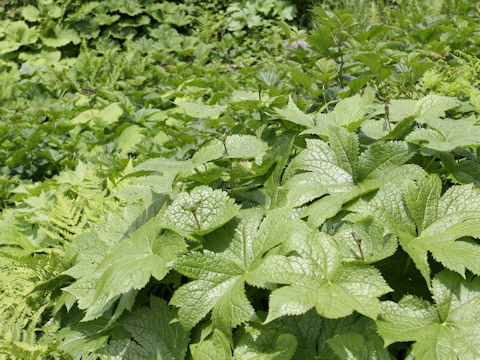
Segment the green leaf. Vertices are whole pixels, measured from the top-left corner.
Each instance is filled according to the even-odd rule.
[[[37,8],[31,5],[28,5],[22,9],[22,17],[26,20],[32,22],[34,22],[38,20],[40,12]]]
[[[175,264],[175,270],[196,280],[183,285],[175,292],[171,300],[171,304],[180,308],[178,316],[183,326],[189,329],[195,325],[213,309],[218,314],[215,319],[219,328],[223,330],[236,326],[246,321],[252,316],[254,311],[244,293],[242,276],[244,271],[233,262],[211,252],[198,253],[193,252],[177,260]],[[220,315],[228,315],[229,310],[231,315],[224,318]]]
[[[227,105],[208,105],[192,103],[177,103],[177,106],[182,110],[178,110],[189,116],[199,118],[208,118],[217,119],[220,115],[222,113],[227,109]]]
[[[471,185],[455,186],[449,188],[441,197],[441,180],[433,174],[419,179],[414,183],[405,184],[404,188],[379,192],[368,205],[364,212],[380,221],[388,230],[399,238],[400,245],[410,256],[429,285],[430,283],[430,270],[426,254],[430,252],[436,260],[440,262],[449,269],[464,275],[465,269],[468,269],[476,274],[480,274],[479,262],[480,256],[480,246],[469,242],[456,240],[466,236],[480,237],[480,192]]]
[[[76,44],[80,44],[80,38],[78,34],[75,30],[67,28],[62,27],[58,25],[53,29],[52,29],[45,34],[42,34],[40,37],[42,41],[45,46],[58,48],[66,45],[70,43]]]
[[[287,243],[289,248],[292,252],[290,256],[274,255],[267,257],[260,267],[255,270],[255,275],[264,281],[287,285],[271,292],[267,322],[286,315],[299,315],[314,307],[319,314],[328,318],[340,318],[348,315],[355,311],[375,319],[380,309],[379,297],[391,290],[380,274],[378,270],[368,265],[354,264],[342,264],[339,247],[332,238],[324,234],[311,230],[305,237],[297,236]]]
[[[173,295],[171,303],[179,308],[179,319],[185,327],[190,329],[212,310],[212,318],[214,326],[225,332],[249,320],[255,311],[245,295],[244,282],[255,283],[256,279],[251,273],[263,260],[263,256],[266,252],[280,243],[288,236],[287,223],[288,209],[279,209],[269,213],[262,221],[263,213],[257,210],[248,210],[240,212],[237,217],[224,227],[209,235],[206,246],[210,243],[217,251],[190,252],[176,261],[174,267],[176,271],[194,280],[180,287]]]
[[[431,128],[417,128],[407,136],[405,140],[409,142],[418,144],[423,147],[439,151],[450,151],[458,147],[475,147],[480,146],[480,126],[476,126],[474,120],[466,119],[455,120],[447,119],[433,119],[426,122]]]
[[[456,98],[443,96],[432,94],[430,94],[417,101],[414,108],[414,115],[416,118],[415,120],[419,123],[423,123],[429,120],[445,116],[445,111],[446,111],[454,107],[458,106],[458,102]]]
[[[295,352],[297,344],[297,340],[292,334],[286,333],[279,333],[274,329],[269,329],[256,325],[247,327],[246,332],[239,340],[236,347],[235,346],[234,355],[236,360],[290,360]]]
[[[219,330],[215,329],[211,337],[198,343],[190,345],[190,349],[193,359],[194,360],[209,360],[213,359],[224,360],[229,360],[233,359],[229,341],[223,333]]]
[[[340,167],[348,173],[355,179],[356,177],[359,147],[358,140],[354,134],[350,134],[345,128],[339,127],[328,127],[328,133],[329,145],[335,154],[338,166]]]
[[[98,113],[97,117],[101,126],[107,126],[117,122],[123,113],[122,109],[119,105],[119,103],[112,103],[106,107]]]
[[[294,123],[300,125],[310,128],[314,127],[314,122],[312,114],[306,114],[301,111],[297,106],[291,97],[289,97],[289,101],[287,106],[285,109],[281,109],[275,108],[275,110],[282,118],[286,120]]]
[[[288,199],[292,204],[299,206],[321,197],[306,208],[301,216],[308,216],[309,224],[314,227],[318,227],[327,219],[336,215],[345,203],[376,190],[380,188],[389,188],[404,182],[424,175],[424,171],[416,165],[402,165],[412,157],[406,143],[400,142],[380,142],[372,144],[368,149],[359,155],[359,144],[356,136],[349,133],[346,129],[330,127],[328,131],[330,144],[317,140],[307,139],[307,148],[301,152],[290,164],[286,171],[285,178],[289,180],[283,185],[289,190]],[[290,176],[300,170],[305,172]]]
[[[370,263],[376,262],[389,257],[395,253],[398,243],[395,237],[391,234],[384,234],[385,229],[374,221],[364,221],[360,223],[343,225],[335,235],[336,240],[339,245],[344,261],[360,261]]]
[[[186,246],[181,237],[168,231],[159,236],[161,226],[158,218],[153,218],[131,234],[130,239],[119,243],[108,249],[104,246],[97,249],[92,247],[93,255],[97,255],[97,261],[92,261],[94,258],[87,254],[91,265],[72,268],[66,273],[79,279],[64,290],[76,296],[80,308],[86,310],[85,321],[94,319],[101,315],[108,307],[114,301],[121,295],[127,293],[131,290],[138,290],[144,287],[152,276],[160,280],[166,275],[178,253],[182,251]],[[99,253],[107,249],[107,253]]]
[[[171,323],[175,315],[170,310],[164,300],[151,295],[149,307],[143,307],[139,308],[122,318],[119,323],[130,335],[129,339],[111,341],[102,354],[107,358],[119,358],[127,360],[149,360],[153,359],[162,360],[180,360],[185,358],[189,338],[187,333],[183,329],[179,323]]]
[[[350,132],[355,130],[361,125],[363,121],[367,119],[366,114],[373,102],[374,96],[372,89],[366,91],[363,96],[358,95],[343,99],[335,106],[334,111],[320,117],[316,123],[318,132],[315,133],[322,135],[325,135],[329,125],[337,127],[346,127]]]
[[[396,342],[414,341],[413,352],[415,359],[429,359],[436,360],[464,358],[473,359],[480,357],[480,330],[478,326],[480,319],[480,278],[464,280],[457,274],[444,270],[433,279],[431,288],[435,304],[431,304],[413,296],[406,296],[398,304],[390,301],[383,302],[380,317],[377,321],[378,331],[385,341],[386,345]]]
[[[261,140],[254,136],[248,135],[232,135],[226,137],[225,144],[227,154],[226,157],[229,158],[252,158],[264,152],[267,148],[267,144]]]
[[[253,135],[232,135],[227,137],[222,141],[218,139],[213,140],[196,152],[192,158],[193,163],[196,165],[201,165],[214,160],[222,158],[233,158],[244,159],[253,158],[261,154],[267,150],[267,144]]]
[[[214,190],[207,186],[200,186],[195,188],[189,193],[184,192],[179,195],[167,209],[162,220],[162,225],[166,228],[170,229],[182,235],[204,235],[214,230],[227,222],[239,212],[239,205],[236,205],[234,200],[230,198],[227,193],[221,190]]]
[[[132,125],[123,130],[119,137],[116,140],[117,144],[117,148],[119,149],[121,154],[125,154],[129,152],[136,144],[142,140],[143,136],[141,132],[142,128],[136,125]]]

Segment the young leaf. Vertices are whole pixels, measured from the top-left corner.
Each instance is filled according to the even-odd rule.
[[[214,230],[227,222],[239,212],[239,205],[236,205],[233,199],[229,198],[227,193],[221,190],[214,190],[207,186],[200,186],[193,189],[189,194],[185,192],[181,193],[166,210],[162,219],[162,226],[185,236],[192,235],[204,235]]]

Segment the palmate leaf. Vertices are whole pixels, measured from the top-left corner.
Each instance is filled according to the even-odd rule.
[[[171,311],[164,300],[153,296],[150,296],[149,307],[141,307],[123,316],[117,323],[128,333],[122,337],[118,338],[114,336],[110,342],[94,353],[102,359],[145,360],[180,360],[185,358],[189,337],[182,327],[179,323],[170,323],[174,319],[175,313]]]
[[[365,152],[359,154],[359,146],[357,137],[343,128],[329,127],[329,145],[325,141],[308,139],[307,146],[291,163],[286,171],[286,179],[299,171],[307,171],[293,176],[284,185],[289,191],[288,195],[289,201],[297,206],[302,205],[317,198],[323,197],[314,202],[306,208],[303,215],[309,217],[308,222],[314,227],[318,227],[327,219],[333,216],[341,209],[342,205],[356,198],[383,187],[393,187],[397,183],[421,176],[425,173],[420,167],[411,164],[403,165],[410,159],[411,154],[406,143],[402,142],[380,142],[372,144]]]
[[[232,352],[230,347],[229,340],[220,330],[215,329],[211,337],[198,343],[190,345],[190,351],[194,360],[209,360],[213,359],[224,360],[229,360],[233,359]]]
[[[73,284],[64,289],[76,297],[80,309],[86,310],[85,320],[91,320],[96,318],[106,311],[119,296],[123,297],[120,302],[124,301],[131,302],[130,297],[135,295],[133,291],[138,290],[145,286],[151,277],[161,280],[170,269],[171,263],[186,246],[181,236],[165,230],[160,236],[161,227],[159,218],[152,218],[130,235],[129,239],[110,246],[102,242],[92,234],[88,235],[88,242],[78,264],[64,273],[78,279]]]
[[[334,240],[325,234],[312,230],[304,230],[305,236],[295,236],[284,245],[290,252],[290,256],[274,255],[267,257],[260,267],[255,270],[254,275],[258,281],[269,282],[288,285],[273,291],[270,296],[268,317],[265,322],[269,322],[281,316],[302,314],[314,307],[319,314],[327,318],[340,318],[348,315],[355,311],[375,319],[380,309],[379,297],[391,290],[378,271],[372,266],[361,264],[345,264],[341,262],[340,250]]]
[[[366,114],[374,99],[374,93],[370,88],[366,88],[364,96],[357,95],[343,99],[337,103],[333,111],[326,114],[318,114],[315,120],[315,126],[303,132],[302,134],[316,134],[322,136],[328,135],[330,127],[343,127],[351,131],[353,131],[359,127],[367,118]]]
[[[471,119],[462,119],[458,120],[444,119],[433,119],[427,122],[429,128],[417,128],[406,137],[406,142],[416,143],[423,147],[439,151],[450,151],[458,147],[463,147],[480,146],[480,126],[475,126],[475,120]]]
[[[385,346],[395,342],[414,341],[413,352],[415,359],[422,360],[475,359],[480,357],[480,291],[480,278],[464,279],[452,272],[444,270],[433,279],[431,289],[434,301],[433,305],[416,297],[410,295],[403,298],[398,304],[390,301],[382,302],[382,311],[377,323],[378,331],[385,341]]]
[[[399,243],[412,259],[426,281],[430,285],[430,270],[427,258],[427,252],[431,253],[435,259],[449,269],[457,272],[464,276],[466,268],[476,274],[480,274],[480,246],[471,242],[455,240],[468,236],[480,237],[480,191],[471,185],[453,186],[441,196],[441,181],[435,174],[418,179],[416,183],[410,183],[402,188],[380,191],[368,204],[362,211],[367,215],[372,216],[384,225],[387,230],[399,238]]]
[[[253,158],[261,154],[267,150],[267,144],[253,135],[232,135],[226,137],[224,141],[217,139],[216,138],[196,152],[192,158],[193,163],[196,165],[201,165],[213,160],[224,158],[239,159],[244,159]]]
[[[385,137],[394,138],[407,128],[414,121],[420,124],[424,124],[432,121],[436,121],[445,116],[446,111],[457,106],[458,102],[456,98],[437,95],[433,94],[429,94],[423,98],[416,100],[407,99],[391,100],[389,104],[389,120],[393,128],[391,132],[386,121],[383,120],[371,119],[362,124],[362,131],[368,136],[375,139],[379,139]]]
[[[240,207],[229,197],[227,193],[221,190],[214,190],[207,186],[200,186],[195,188],[189,193],[184,192],[180,194],[166,210],[162,219],[162,226],[185,236],[192,235],[204,235],[218,228],[227,222],[238,213]]]
[[[284,325],[285,329],[297,339],[298,344],[293,360],[339,359],[362,360],[390,360],[392,358],[388,349],[384,348],[384,343],[380,336],[376,333],[376,326],[374,321],[366,317],[356,313],[340,319],[325,319],[319,315],[313,309],[302,315],[285,317],[281,319],[280,323]],[[274,327],[278,322],[273,322],[267,325]]]
[[[268,328],[257,324],[252,324],[246,328],[245,334],[240,338],[234,351],[234,356],[235,360],[290,360],[294,354],[297,346],[297,341],[294,335],[272,328]]]
[[[180,109],[178,111],[183,112],[189,116],[199,118],[208,118],[217,119],[221,113],[222,113],[227,109],[227,105],[208,105],[192,103],[178,103],[177,105]]]
[[[250,319],[253,314],[254,310],[245,294],[244,287],[245,282],[251,283],[256,281],[251,276],[251,271],[261,263],[266,252],[283,241],[288,234],[287,219],[290,209],[279,209],[270,212],[262,221],[263,212],[259,210],[247,210],[240,212],[236,218],[220,229],[210,235],[217,247],[224,247],[216,252],[206,250],[199,252],[191,252],[175,261],[174,270],[194,280],[185,284],[176,291],[171,300],[171,304],[180,308],[178,315],[181,322],[187,328],[192,328],[206,315],[212,310],[212,318],[214,326],[224,331],[228,331],[232,328]]]

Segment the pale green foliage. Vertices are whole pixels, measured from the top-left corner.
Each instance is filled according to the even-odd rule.
[[[226,110],[227,106],[217,105],[209,105],[190,103],[178,103],[177,106],[182,110],[178,110],[192,117],[203,118],[218,118],[220,114]]]
[[[406,137],[406,141],[413,143],[417,143],[423,147],[439,151],[450,151],[458,147],[476,147],[480,146],[480,126],[475,126],[475,119],[462,119],[458,120],[444,119],[434,119],[427,121],[429,128],[418,128],[416,129]]]
[[[414,121],[420,124],[427,124],[437,131],[429,129],[419,128],[415,129],[406,139],[410,142],[420,142],[421,140],[437,143],[442,143],[440,150],[448,147],[447,142],[456,142],[460,141],[456,133],[457,130],[453,129],[452,124],[460,124],[452,120],[448,119],[441,120],[440,118],[444,117],[446,111],[459,105],[458,100],[456,98],[430,94],[418,100],[402,99],[394,99],[389,102],[388,118],[390,122],[390,127],[385,120],[371,119],[362,124],[362,130],[370,137],[377,139],[395,136],[395,137]],[[465,123],[461,125],[467,125],[471,126],[474,125]],[[467,143],[472,140],[466,140]]]
[[[87,310],[84,320],[92,320],[101,315],[119,296],[140,289],[146,285],[151,276],[159,280],[165,276],[177,254],[184,249],[185,245],[181,237],[169,232],[164,232],[160,235],[161,227],[159,218],[152,218],[131,234],[128,239],[120,242],[110,247],[106,242],[102,242],[94,234],[83,238],[88,244],[90,255],[85,260],[81,259],[77,265],[65,273],[79,279],[64,290],[74,295],[80,308]]]
[[[36,287],[53,280],[54,287],[55,276],[59,276],[64,267],[59,261],[59,256],[53,252],[46,256],[36,255],[10,259],[1,257],[0,262],[0,287],[2,291],[0,295],[0,359],[45,359],[48,354],[56,359],[61,359],[63,355],[55,349],[59,342],[55,335],[60,325],[51,316],[52,297],[48,285],[42,289]],[[42,324],[46,317],[51,320],[49,324]]]
[[[297,206],[302,205],[317,198],[322,197],[307,207],[303,214],[309,217],[308,221],[313,226],[318,227],[327,219],[337,214],[345,203],[380,188],[391,188],[396,184],[423,175],[423,170],[415,165],[403,165],[411,156],[407,144],[400,142],[373,143],[367,150],[359,154],[359,146],[357,137],[343,128],[336,128],[330,127],[328,131],[329,137],[329,143],[319,140],[307,140],[307,147],[292,161],[287,170],[287,178],[300,170],[307,171],[295,175],[286,182],[285,187],[290,190],[288,196],[291,202]]]
[[[206,250],[202,252],[191,252],[176,261],[174,267],[176,271],[194,280],[180,287],[173,295],[171,303],[180,308],[179,313],[180,322],[190,329],[212,310],[212,318],[214,325],[226,331],[249,320],[255,311],[244,293],[244,282],[258,283],[257,275],[251,273],[264,261],[263,257],[269,250],[283,241],[288,234],[286,219],[289,213],[289,209],[279,209],[271,212],[262,221],[263,213],[257,210],[248,210],[240,213],[238,217],[239,221],[235,219],[221,229],[210,235],[224,250],[220,253],[216,253]]]
[[[457,274],[445,270],[436,275],[432,282],[433,305],[421,299],[411,296],[404,297],[398,304],[390,301],[384,302],[382,306],[381,316],[377,321],[378,331],[385,341],[386,345],[399,341],[414,341],[413,352],[415,359],[435,360],[460,359],[474,359],[480,357],[480,336],[478,324],[480,320],[480,287],[479,278],[473,279],[463,279]]]
[[[228,339],[220,330],[215,330],[210,338],[199,343],[190,345],[190,349],[192,356],[194,360],[208,360],[212,359],[225,360],[229,360],[233,359]]]
[[[306,114],[301,111],[290,96],[287,107],[284,109],[275,109],[276,112],[284,119],[303,126],[310,128],[314,127],[315,123],[314,122],[314,116],[311,114]]]
[[[78,200],[71,199],[59,192],[55,194],[56,199],[56,203],[50,210],[50,222],[48,227],[42,227],[43,231],[51,238],[60,242],[71,241],[74,237],[83,233],[87,224],[87,218],[83,213]]]
[[[234,200],[228,197],[227,193],[220,190],[214,190],[206,186],[201,186],[196,188],[189,193],[181,193],[166,210],[162,220],[162,226],[177,232],[182,235],[204,235],[214,230],[224,224],[237,214],[239,206],[235,204]]]
[[[263,153],[267,149],[267,145],[262,141],[254,136],[248,135],[234,135],[230,136],[227,136],[223,141],[216,139],[212,141],[195,153],[192,160],[196,165],[204,164],[210,161],[222,158],[239,159],[244,159],[253,158]]]
[[[4,0],[0,5],[0,317],[0,360],[248,360],[307,360],[480,359],[478,285],[480,257],[480,158],[478,122],[480,73],[475,7],[469,0],[416,1],[326,0],[309,12],[307,2],[290,0],[205,1],[95,0],[25,1]],[[345,14],[345,5],[356,13]]]
[[[261,360],[286,360],[291,359],[296,350],[297,342],[296,338],[292,334],[286,333],[279,333],[279,331],[274,329],[267,329],[257,325],[254,325],[246,327],[245,333],[239,341],[236,348],[235,347],[234,356],[235,360],[252,360],[256,359]]]
[[[435,174],[418,179],[416,183],[410,183],[401,188],[380,191],[364,210],[366,215],[372,216],[382,223],[388,231],[397,236],[402,247],[410,256],[428,283],[430,283],[430,269],[426,254],[430,252],[436,260],[440,262],[447,268],[457,272],[464,276],[466,268],[479,275],[480,269],[477,261],[480,254],[480,246],[469,241],[455,241],[466,236],[480,237],[480,192],[471,185],[455,186],[451,187],[442,196],[440,179]]]
[[[357,95],[342,100],[337,103],[333,111],[326,114],[318,114],[315,120],[315,126],[308,130],[304,131],[305,134],[316,134],[322,136],[328,135],[329,127],[339,128],[343,127],[351,131],[353,131],[359,127],[367,118],[367,111],[372,105],[375,93],[368,87],[363,96]]]
[[[397,240],[395,236],[391,234],[384,234],[384,228],[375,221],[362,221],[364,222],[354,224],[348,223],[343,224],[336,233],[335,238],[339,246],[342,256],[345,261],[363,261],[368,263],[372,263],[386,258],[394,254],[397,248]],[[360,240],[360,244],[356,243]]]
[[[255,271],[255,275],[263,281],[289,285],[273,291],[270,296],[268,322],[285,315],[297,315],[302,314],[314,307],[319,314],[328,318],[339,318],[351,314],[354,310],[375,319],[380,309],[379,297],[391,290],[378,271],[374,267],[358,264],[342,264],[339,247],[332,238],[324,234],[311,230],[304,229],[304,236],[295,236],[287,244],[290,256],[274,255],[267,257],[260,267]]]

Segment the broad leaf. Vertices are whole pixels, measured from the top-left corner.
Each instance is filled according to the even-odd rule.
[[[264,281],[288,285],[273,291],[270,297],[269,306],[269,312],[266,323],[282,316],[303,314],[314,307],[319,314],[328,318],[340,318],[348,315],[355,311],[375,319],[380,309],[379,297],[391,290],[378,271],[372,266],[360,264],[345,264],[341,262],[340,250],[334,240],[325,234],[310,229],[305,236],[294,236],[288,243],[288,247],[291,252],[290,256],[275,255],[269,256],[255,272],[256,276]]]
[[[406,143],[400,142],[383,142],[375,143],[360,155],[357,137],[342,128],[335,128],[329,127],[329,133],[330,144],[317,140],[307,140],[307,148],[300,153],[291,163],[286,173],[287,177],[300,170],[307,171],[293,176],[286,182],[285,187],[290,190],[288,195],[290,202],[298,206],[321,197],[306,208],[303,215],[309,217],[309,224],[315,227],[319,226],[327,219],[334,216],[341,209],[342,205],[354,199],[383,187],[388,188],[405,181],[423,175],[423,170],[416,165],[403,165],[412,156]]]
[[[236,205],[233,199],[229,198],[228,194],[221,190],[214,190],[206,186],[198,186],[189,193],[184,192],[180,193],[170,206],[166,210],[162,219],[162,225],[166,228],[170,229],[182,235],[204,235],[214,230],[227,222],[239,212],[239,205]]]
[[[227,107],[226,105],[209,105],[190,103],[178,103],[177,105],[182,110],[178,110],[183,112],[189,116],[199,118],[210,118],[215,119],[219,117],[219,115],[225,111]]]
[[[251,326],[248,326],[245,333],[239,340],[234,352],[234,356],[235,360],[290,360],[295,353],[297,342],[296,338],[291,334],[282,332],[282,333],[275,329],[270,329],[255,324]]]
[[[378,331],[385,341],[385,345],[398,342],[414,341],[413,352],[416,360],[475,359],[480,357],[480,329],[478,325],[480,321],[480,278],[464,280],[457,274],[444,270],[433,279],[431,287],[434,301],[433,305],[416,297],[410,296],[404,297],[398,304],[390,301],[383,303],[380,317],[377,321]]]
[[[141,307],[121,318],[119,323],[129,334],[130,338],[112,340],[103,350],[99,352],[103,358],[113,359],[120,358],[126,360],[180,360],[185,358],[189,338],[187,334],[179,323],[170,323],[174,318],[175,314],[171,312],[164,300],[156,297],[150,297],[149,307]]]
[[[476,126],[474,120],[466,119],[455,120],[447,119],[434,119],[427,122],[430,128],[417,128],[407,136],[405,140],[412,143],[416,143],[427,148],[439,151],[450,151],[458,147],[465,147],[480,146],[480,126]]]
[[[161,228],[159,219],[153,218],[131,234],[129,240],[122,241],[110,248],[106,245],[99,247],[101,242],[93,238],[93,247],[84,254],[89,257],[65,273],[79,279],[64,290],[74,295],[78,302],[79,308],[87,310],[84,320],[91,320],[99,316],[120,296],[132,290],[138,290],[144,287],[152,276],[159,280],[163,278],[169,270],[172,262],[176,257],[186,246],[181,237],[171,232],[165,232],[159,236]]]
[[[275,110],[282,118],[286,120],[294,123],[300,125],[310,128],[314,127],[314,122],[312,114],[306,114],[299,109],[298,108],[292,98],[290,97],[287,107],[284,109],[280,109],[276,108]]]
[[[446,267],[463,275],[466,269],[480,275],[480,246],[474,243],[466,241],[454,241],[467,236],[480,237],[480,194],[479,190],[470,185],[452,186],[441,196],[441,181],[437,176],[431,175],[420,179],[415,183],[406,184],[402,189],[383,190],[376,195],[363,211],[367,215],[372,216],[381,222],[389,232],[397,236],[402,247],[410,256],[428,283],[430,283],[430,269],[427,257],[428,252]]]
[[[229,360],[233,359],[231,350],[228,338],[219,330],[214,330],[211,338],[204,340],[199,343],[190,345],[190,350],[192,354],[193,360],[209,360],[213,359],[224,360]]]
[[[176,291],[171,299],[171,303],[179,308],[179,319],[185,327],[191,328],[212,310],[212,319],[214,325],[224,331],[248,321],[253,314],[254,310],[245,294],[244,285],[245,281],[251,283],[256,281],[251,276],[251,272],[263,261],[263,257],[266,252],[283,241],[288,234],[286,220],[289,213],[288,209],[280,209],[271,212],[262,221],[263,215],[261,211],[253,210],[243,211],[227,225],[209,236],[214,242],[217,252],[206,250],[202,252],[191,252],[176,261],[174,267],[176,271],[195,280],[185,284]]]

